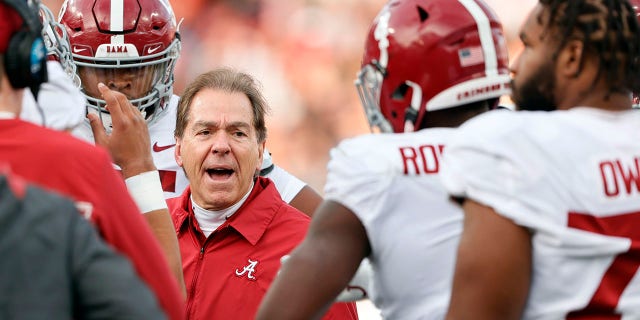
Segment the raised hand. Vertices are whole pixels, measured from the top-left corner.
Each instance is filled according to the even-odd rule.
[[[147,125],[144,118],[139,109],[133,106],[124,94],[111,90],[103,83],[99,83],[98,88],[107,104],[106,108],[110,113],[112,120],[112,130],[110,134],[107,133],[97,114],[88,114],[88,116],[96,144],[107,149],[111,155],[115,164],[121,167],[124,178],[127,178],[148,171],[156,170],[150,150],[150,140]]]

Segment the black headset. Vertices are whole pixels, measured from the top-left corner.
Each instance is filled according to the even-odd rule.
[[[42,37],[42,25],[39,15],[39,7],[35,1],[30,5],[31,0],[1,0],[7,5],[15,10],[21,16],[23,23],[20,29],[11,36],[5,56],[4,65],[7,76],[12,87],[17,89],[22,88],[30,88],[36,100],[40,84],[47,81],[46,54],[46,49]]]

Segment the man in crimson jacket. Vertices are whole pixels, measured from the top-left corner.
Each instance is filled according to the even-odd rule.
[[[267,104],[253,79],[248,75],[228,69],[218,69],[199,76],[185,89],[178,106],[175,136],[176,140],[175,158],[188,177],[191,186],[181,196],[169,200],[168,204],[178,235],[187,292],[187,319],[253,319],[260,302],[278,272],[281,257],[289,253],[305,236],[310,220],[307,216],[284,202],[270,179],[256,176],[261,164],[266,137],[265,116]],[[329,310],[325,319],[357,319],[355,303],[336,303]]]

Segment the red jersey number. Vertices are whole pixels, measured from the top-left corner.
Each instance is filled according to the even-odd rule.
[[[615,309],[624,290],[629,284],[640,266],[640,222],[640,212],[635,212],[605,217],[598,217],[587,214],[570,212],[568,222],[569,227],[608,236],[624,237],[631,240],[631,245],[628,251],[617,255],[605,273],[596,291],[587,306],[583,309],[571,312],[567,315],[567,319],[604,319],[608,320],[621,319],[621,315],[616,313]]]

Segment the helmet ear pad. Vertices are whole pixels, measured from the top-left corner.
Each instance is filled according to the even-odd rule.
[[[24,30],[20,30],[11,37],[5,56],[4,66],[10,83],[14,88],[22,88],[38,86],[46,80],[46,60],[44,55],[42,39],[35,34]]]

